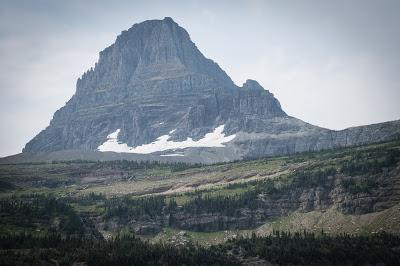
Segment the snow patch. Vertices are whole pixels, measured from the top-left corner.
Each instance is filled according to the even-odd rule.
[[[107,141],[100,145],[98,148],[99,151],[104,152],[111,151],[116,152],[129,153],[148,154],[156,152],[174,149],[181,149],[193,147],[225,147],[224,143],[226,143],[234,139],[237,136],[234,134],[229,136],[225,136],[223,132],[225,124],[215,128],[213,132],[208,133],[201,139],[195,141],[191,138],[187,138],[186,140],[182,141],[169,141],[171,135],[175,130],[170,131],[168,135],[163,135],[158,138],[153,142],[148,144],[144,144],[136,147],[131,147],[124,143],[120,143],[118,140],[118,136],[121,129],[118,129],[107,136]],[[176,156],[182,156],[180,155],[173,155]]]
[[[177,154],[163,154],[159,156],[165,157],[180,156],[184,156],[184,154],[179,154],[175,153]]]

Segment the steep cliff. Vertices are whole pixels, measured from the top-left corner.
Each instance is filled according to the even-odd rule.
[[[357,128],[336,132],[314,126],[292,117],[287,116],[274,96],[253,80],[247,80],[241,88],[235,85],[227,74],[213,61],[204,57],[191,40],[188,33],[170,18],[159,20],[150,20],[134,25],[128,30],[121,33],[112,45],[100,52],[98,63],[77,80],[76,92],[64,107],[55,112],[49,126],[26,144],[23,153],[54,152],[71,150],[84,151],[116,152],[140,154],[151,153],[157,156],[167,155],[176,160],[197,161],[211,162],[323,149],[392,139],[399,136],[400,127],[398,122],[363,128]]]

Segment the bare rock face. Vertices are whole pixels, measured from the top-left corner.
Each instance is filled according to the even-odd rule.
[[[329,148],[391,139],[399,136],[399,122],[366,128],[351,129],[337,132],[316,127],[286,115],[277,99],[254,80],[247,80],[242,87],[236,86],[225,72],[213,61],[204,57],[191,40],[188,33],[170,18],[159,20],[150,20],[134,25],[128,30],[121,33],[113,44],[100,52],[98,63],[77,80],[76,92],[63,108],[56,111],[50,125],[24,146],[23,153],[53,152],[69,150],[96,151],[100,145],[106,141],[109,134],[119,129],[118,141],[132,147],[155,142],[160,136],[169,135],[169,140],[179,142],[190,138],[195,141],[199,140],[219,126],[224,125],[224,135],[235,135],[234,139],[222,147],[188,148],[182,151],[189,161],[204,161],[197,154],[206,152],[210,158],[207,162],[232,160],[247,157],[255,157]]]

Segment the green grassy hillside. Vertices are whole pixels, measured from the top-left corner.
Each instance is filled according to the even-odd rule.
[[[194,244],[204,246],[223,244],[223,253],[227,255],[226,240],[246,238],[253,235],[267,237],[278,232],[310,232],[317,236],[347,234],[362,237],[380,235],[386,232],[397,236],[400,232],[400,142],[389,142],[364,146],[270,158],[209,165],[193,165],[181,163],[169,164],[153,162],[111,161],[107,162],[75,161],[0,165],[0,236],[9,237],[16,234],[29,234],[33,237],[45,237],[56,233],[63,237],[89,238],[98,241],[114,240],[116,236],[127,236],[136,235],[154,245],[164,243],[179,248]],[[241,262],[252,261],[257,254],[246,255],[241,251],[233,257]]]

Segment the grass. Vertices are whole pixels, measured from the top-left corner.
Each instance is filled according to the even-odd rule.
[[[0,188],[0,197],[5,197],[34,194],[52,194],[62,198],[67,197],[78,198],[77,202],[70,204],[76,212],[82,214],[88,213],[100,216],[104,213],[104,209],[102,200],[87,205],[78,201],[82,197],[91,193],[104,194],[107,198],[124,196],[139,197],[151,195],[165,195],[167,201],[174,199],[178,205],[182,206],[199,193],[203,196],[207,195],[211,197],[240,195],[249,190],[256,188],[256,180],[273,179],[276,187],[282,186],[291,181],[292,175],[295,171],[310,170],[322,170],[332,167],[339,169],[347,162],[359,156],[369,161],[374,160],[381,161],[388,149],[400,149],[400,141],[392,142],[356,147],[279,157],[195,167],[177,171],[168,166],[162,165],[145,169],[127,169],[112,163],[105,164],[94,162],[65,162],[34,164],[0,165],[0,181],[11,186]],[[255,230],[221,231],[211,233],[184,231],[166,227],[158,235],[151,237],[151,241],[184,241],[197,242],[202,245],[218,244],[235,235],[246,235],[254,231],[258,234],[270,234],[273,230],[292,231],[330,232],[343,233],[372,234],[383,230],[396,233],[400,232],[400,204],[379,212],[360,215],[346,215],[333,208],[323,211],[314,211],[305,213],[296,211],[287,216],[267,223]],[[9,224],[0,226],[0,233],[24,230]],[[132,233],[130,227],[123,227],[122,233]],[[135,177],[130,180],[126,177]],[[27,230],[37,230],[32,228]]]
[[[351,159],[357,153],[371,153],[374,159],[374,149],[400,149],[400,142],[391,142],[366,146],[284,156],[257,160],[227,163],[191,168],[180,171],[173,171],[170,167],[163,165],[146,169],[121,169],[119,164],[113,165],[109,163],[104,165],[94,162],[63,162],[35,164],[0,165],[0,181],[14,185],[16,189],[8,189],[0,190],[0,197],[28,193],[54,193],[61,196],[74,195],[86,195],[92,192],[104,194],[108,197],[127,195],[139,195],[160,194],[173,195],[178,204],[184,204],[189,198],[184,192],[203,191],[209,191],[209,195],[229,195],[240,194],[244,192],[242,188],[234,190],[227,188],[227,184],[244,183],[256,180],[280,178],[282,180],[298,169],[311,168],[317,168],[321,169],[331,167],[339,168],[343,163]],[[123,176],[134,176],[134,180],[125,180]]]
[[[97,204],[85,205],[78,203],[71,203],[70,205],[73,209],[79,213],[83,213],[81,212],[87,213],[91,213],[95,215],[100,215],[104,214],[105,210],[103,206],[101,204]]]
[[[228,231],[206,232],[197,232],[184,230],[180,230],[168,227],[167,227],[161,232],[151,239],[151,242],[155,243],[158,242],[164,242],[178,244],[188,242],[196,243],[203,246],[209,246],[218,244],[222,243],[226,241],[230,238],[235,237],[242,235],[250,235],[252,230],[237,230],[233,231],[229,230]]]
[[[344,214],[334,208],[331,208],[325,211],[316,211],[306,212],[296,211],[284,217],[266,223],[255,230],[256,233],[260,235],[270,235],[274,231],[297,232],[301,232],[305,230],[309,232],[313,232],[318,233],[322,231],[331,234],[338,234],[342,233],[363,235],[364,234],[373,234],[384,231],[398,234],[400,231],[400,203],[383,211],[372,213],[357,215]]]

